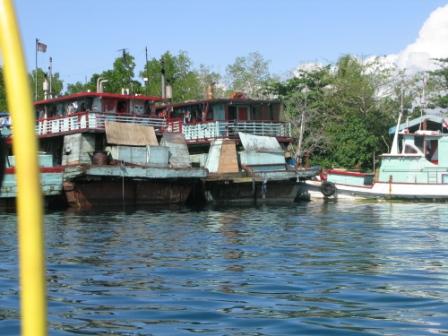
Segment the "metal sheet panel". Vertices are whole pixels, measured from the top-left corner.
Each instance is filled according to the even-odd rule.
[[[176,133],[164,132],[160,145],[168,147],[170,155],[169,162],[172,167],[180,167],[178,168],[187,167],[191,167],[191,163],[188,148],[185,139],[184,135],[181,133]]]
[[[153,165],[163,167],[168,167],[169,151],[168,147],[162,146],[119,146],[109,146],[105,149],[111,153],[112,159],[125,162],[143,165]]]
[[[273,153],[279,153],[279,152],[283,153],[283,150],[277,139],[274,137],[254,135],[246,133],[240,132],[238,134],[240,139],[243,146],[246,151],[260,152]]]
[[[219,164],[221,148],[223,139],[213,140],[210,146],[209,152],[206,163],[205,168],[207,168],[210,173],[217,173],[219,168]]]
[[[208,175],[206,169],[196,168],[181,168],[177,169],[157,167],[132,167],[110,166],[90,166],[86,171],[86,175],[108,177],[118,177],[150,179],[164,179],[168,178],[173,179],[179,179],[204,178]]]
[[[154,129],[152,126],[141,125],[137,124],[127,123],[122,123],[109,121],[105,121],[105,129],[107,141],[110,144],[141,146],[152,145],[157,147],[158,143]]]
[[[53,156],[50,154],[40,154],[38,155],[39,165],[41,167],[53,167]],[[7,167],[15,167],[15,157],[13,156],[8,156],[6,164]]]
[[[246,166],[261,165],[281,165],[285,168],[286,161],[284,157],[283,152],[279,153],[265,153],[246,151],[241,151],[240,154],[240,158],[241,164]]]

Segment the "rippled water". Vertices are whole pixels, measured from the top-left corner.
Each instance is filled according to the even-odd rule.
[[[196,212],[185,209],[177,210],[79,213],[73,212],[49,213],[46,218],[49,327],[51,335],[362,335],[419,335],[448,334],[448,208],[446,204],[372,203],[328,203],[313,202],[289,207],[227,208]],[[14,215],[0,214],[0,335],[18,335],[19,329],[16,231]]]

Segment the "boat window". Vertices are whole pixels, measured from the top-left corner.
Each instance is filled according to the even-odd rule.
[[[228,106],[228,119],[229,121],[237,119],[237,114],[236,107],[234,106]]]
[[[101,110],[101,102],[100,98],[96,97],[95,97],[92,102],[92,111],[95,112],[100,112]]]
[[[132,111],[130,111],[136,115],[143,115],[144,113],[144,103],[140,101],[136,101],[132,103]]]
[[[64,111],[64,105],[63,103],[60,103],[56,104],[56,111],[55,115],[59,116],[63,116],[65,114]]]
[[[416,147],[422,152],[424,152],[424,137],[420,136],[415,136],[414,142]]]
[[[213,119],[216,120],[221,120],[219,121],[225,120],[225,114],[224,105],[220,104],[217,104],[213,105]]]
[[[103,99],[103,111],[106,113],[115,113],[115,111],[116,101],[111,99]]]
[[[438,160],[438,140],[426,140],[425,143],[425,158],[428,160],[433,162]]]
[[[128,113],[128,109],[127,102],[125,101],[118,101],[117,106],[117,113]]]
[[[407,154],[417,154],[417,150],[413,147],[408,144],[406,144],[404,149],[404,153]]]

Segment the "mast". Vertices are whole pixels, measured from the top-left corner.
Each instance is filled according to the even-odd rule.
[[[302,165],[302,150],[303,136],[304,130],[305,116],[307,108],[307,99],[308,91],[309,91],[307,87],[305,87],[302,91],[304,94],[304,108],[301,117],[301,122],[299,134],[298,145],[296,153],[296,167],[301,167]]]
[[[395,155],[399,154],[398,138],[399,136],[399,129],[403,113],[403,90],[401,90],[401,91],[400,112],[395,130],[395,132],[391,148],[390,153],[391,154],[395,154]]]
[[[50,57],[49,60],[48,74],[49,80],[49,97],[52,98],[53,98],[52,87],[52,57]]]

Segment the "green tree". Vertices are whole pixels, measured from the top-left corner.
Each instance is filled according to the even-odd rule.
[[[240,91],[245,93],[250,97],[257,98],[262,96],[264,84],[270,79],[269,66],[269,61],[266,61],[259,52],[253,52],[245,56],[236,58],[233,64],[227,66],[226,71],[229,89],[233,91]]]
[[[436,92],[430,100],[431,103],[435,106],[444,108],[448,108],[448,58],[442,58],[438,59],[435,59],[439,66],[438,70],[431,71],[429,80],[430,88]]]
[[[59,73],[53,73],[51,81],[51,86],[52,86],[51,90],[53,97],[58,96],[62,94],[63,86],[63,80],[60,79]],[[49,79],[46,72],[44,72],[41,68],[37,68],[37,89],[38,91],[37,100],[41,100],[44,99],[43,85],[45,78]],[[31,88],[33,95],[34,100],[36,96],[35,94],[36,84],[36,70],[33,70],[29,77],[30,77],[30,82]]]
[[[140,74],[140,78],[148,78],[146,90],[151,95],[161,96],[161,80],[162,62],[164,66],[166,83],[172,86],[173,95],[172,102],[179,102],[192,99],[198,99],[203,97],[203,96],[199,79],[197,72],[192,69],[192,61],[184,51],[180,51],[178,55],[173,55],[167,51],[161,56],[160,60],[153,58],[146,64],[143,70]]]
[[[392,95],[391,80],[389,70],[380,67],[377,62],[365,62],[354,57],[348,55],[343,57],[333,66],[327,66],[309,70],[300,70],[296,77],[283,82],[272,82],[265,88],[283,100],[285,104],[285,113],[288,119],[292,121],[297,131],[302,119],[301,115],[305,112],[305,129],[304,150],[310,153],[314,162],[326,167],[335,166],[339,167],[367,169],[372,167],[374,156],[382,153],[386,150],[384,140],[388,135],[388,129],[393,124],[397,111],[397,96]]]
[[[125,51],[123,51],[123,55],[115,60],[113,64],[113,69],[104,71],[100,76],[107,80],[106,86],[108,92],[117,93],[121,93],[122,89],[128,89],[132,93],[141,93],[142,89],[141,84],[134,79],[135,59],[134,57]]]
[[[222,77],[219,73],[211,71],[210,67],[203,65],[202,63],[197,71],[200,91],[205,98],[207,95],[208,86],[212,85],[214,89],[214,98],[223,98],[225,95],[225,91],[222,85]]]

